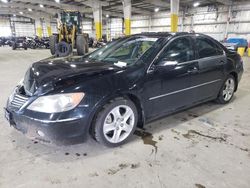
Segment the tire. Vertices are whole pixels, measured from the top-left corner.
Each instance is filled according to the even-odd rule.
[[[14,50],[16,50],[16,45],[14,43],[12,46],[13,51]]]
[[[222,87],[220,91],[217,100],[216,98],[216,102],[220,104],[224,104],[229,103],[232,99],[233,98],[236,87],[236,83],[235,79],[233,75],[229,75],[225,81],[224,82]]]
[[[32,44],[31,47],[31,49],[36,49],[36,45],[34,44]]]
[[[89,47],[88,43],[86,43],[85,52],[86,55],[89,51]]]
[[[51,37],[50,35],[49,41],[50,51],[52,55],[55,55],[56,51],[57,37],[58,36],[53,35]]]
[[[84,55],[86,52],[86,48],[87,42],[84,36],[85,35],[77,35],[76,42],[76,47],[78,56],[79,55]]]
[[[69,44],[63,41],[61,42],[59,42],[56,46],[56,52],[55,54],[60,57],[64,57],[70,55],[72,52],[72,46]]]
[[[109,101],[96,116],[93,122],[93,135],[97,142],[98,142],[108,147],[116,147],[121,145],[128,141],[129,139],[133,134],[136,128],[138,120],[138,114],[137,109],[133,102],[127,99],[121,98],[116,98],[116,99]],[[128,113],[127,118],[124,116],[127,112]],[[117,137],[116,138],[115,133],[117,133]]]

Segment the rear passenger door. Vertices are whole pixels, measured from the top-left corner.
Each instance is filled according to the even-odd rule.
[[[197,100],[199,101],[208,99],[215,98],[219,91],[224,78],[224,66],[227,60],[224,50],[215,42],[211,39],[206,37],[201,36],[197,36],[196,38],[195,36],[195,41],[198,61],[199,65],[199,74],[193,75],[196,77],[191,79],[193,81],[192,85],[194,86]]]

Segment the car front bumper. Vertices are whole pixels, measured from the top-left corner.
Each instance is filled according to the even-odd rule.
[[[5,108],[5,117],[9,122],[10,126],[12,126],[16,129],[21,132],[29,138],[31,139],[40,141],[46,143],[53,143],[61,145],[62,144],[71,144],[79,142],[83,142],[86,139],[88,131],[87,118],[82,118],[76,119],[72,118],[55,121],[45,120],[41,120],[26,116],[17,112],[9,110],[8,108]]]
[[[15,47],[18,48],[26,48],[26,45],[22,43],[17,43]]]

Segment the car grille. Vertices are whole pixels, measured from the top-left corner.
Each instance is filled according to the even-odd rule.
[[[21,108],[28,100],[28,98],[22,95],[15,93],[12,100],[10,102],[10,106],[16,108]]]

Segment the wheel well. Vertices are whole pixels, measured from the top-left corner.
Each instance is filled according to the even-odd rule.
[[[238,85],[238,76],[236,72],[231,72],[230,75],[232,75],[235,79],[236,84],[235,91],[237,91]]]
[[[89,128],[89,132],[92,137],[93,135],[94,127],[95,119],[98,113],[102,110],[104,105],[108,103],[110,101],[116,98],[123,97],[123,98],[131,100],[135,105],[137,109],[138,113],[138,122],[137,127],[142,128],[143,128],[144,122],[144,115],[140,101],[135,95],[131,94],[126,94],[122,95],[119,95],[115,96],[112,98],[107,99],[106,102],[103,103],[102,106],[101,106],[97,109],[95,113],[91,119],[90,125]]]
[[[131,94],[126,94],[125,97],[129,98],[135,105],[137,109],[138,115],[138,122],[137,127],[142,128],[143,128],[144,122],[144,115],[140,100],[135,95]]]

